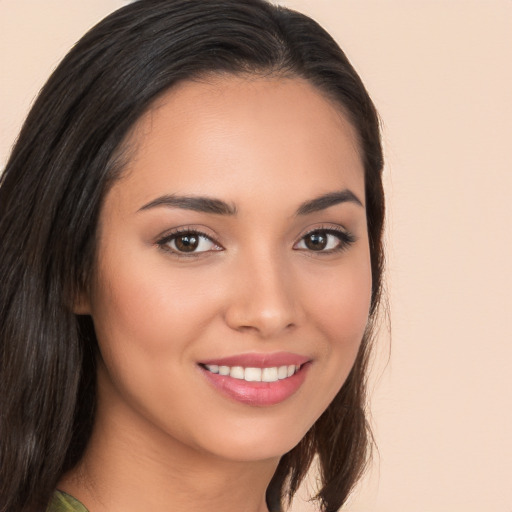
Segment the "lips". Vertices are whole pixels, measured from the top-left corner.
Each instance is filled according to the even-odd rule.
[[[224,395],[239,402],[254,406],[264,406],[275,405],[289,398],[300,388],[305,379],[310,362],[308,357],[290,353],[281,352],[272,354],[244,354],[202,361],[199,366],[209,383],[213,385],[215,389]]]

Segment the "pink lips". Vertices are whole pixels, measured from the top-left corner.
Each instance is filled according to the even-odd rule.
[[[243,354],[216,359],[201,361],[199,367],[206,378],[221,393],[236,401],[255,406],[269,406],[283,402],[297,391],[304,381],[310,364],[310,358],[296,354],[282,352],[270,354]],[[225,366],[232,367],[238,366],[246,368],[268,368],[295,365],[301,368],[290,377],[272,382],[251,382],[211,372],[204,367],[207,365]]]

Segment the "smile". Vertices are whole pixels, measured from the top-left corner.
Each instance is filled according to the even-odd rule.
[[[266,367],[262,368],[235,366],[214,365],[203,365],[211,373],[230,377],[235,379],[244,380],[248,382],[274,382],[292,377],[300,369],[300,365],[284,365],[277,367]]]
[[[228,398],[247,405],[261,407],[276,405],[287,400],[301,388],[305,380],[312,362],[311,358],[307,356],[284,352],[270,354],[260,353],[251,353],[201,361],[198,365],[207,381],[213,388]]]

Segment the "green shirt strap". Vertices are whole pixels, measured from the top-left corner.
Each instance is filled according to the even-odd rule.
[[[46,511],[47,512],[88,512],[86,508],[77,500],[69,494],[56,490],[53,495],[50,503]]]

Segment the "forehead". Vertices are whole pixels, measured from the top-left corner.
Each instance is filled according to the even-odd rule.
[[[129,157],[124,176],[117,185],[130,187],[132,199],[144,202],[161,193],[198,194],[240,197],[244,191],[256,191],[268,198],[278,191],[286,190],[291,194],[296,189],[313,188],[308,195],[349,187],[362,191],[364,187],[364,173],[355,131],[337,104],[327,98],[308,82],[299,78],[265,78],[249,76],[223,76],[201,81],[183,82],[163,95],[136,124],[127,141]]]

